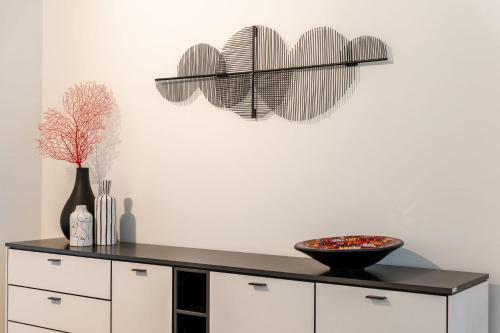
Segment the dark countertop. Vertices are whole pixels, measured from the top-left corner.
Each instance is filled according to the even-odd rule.
[[[231,273],[244,274],[304,281],[334,284],[447,296],[455,294],[488,280],[488,274],[463,272],[384,265],[375,265],[368,268],[365,273],[350,275],[335,275],[330,273],[328,267],[308,258],[293,257],[235,252],[200,249],[132,243],[121,243],[115,246],[71,247],[65,238],[6,243],[6,246],[15,249],[66,255],[124,261],[189,268]]]

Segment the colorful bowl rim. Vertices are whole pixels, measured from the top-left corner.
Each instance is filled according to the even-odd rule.
[[[392,237],[387,236],[369,235],[348,235],[344,236],[339,236],[325,237],[307,240],[294,244],[294,248],[299,251],[316,252],[328,252],[332,253],[355,252],[374,252],[383,250],[396,249],[400,248],[404,245],[404,241],[400,239]],[[395,242],[394,244],[381,247],[372,248],[340,249],[317,249],[304,246],[304,243],[326,239],[339,238],[346,238],[348,237],[379,237],[389,239]]]

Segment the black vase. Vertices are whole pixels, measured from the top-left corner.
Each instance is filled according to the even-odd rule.
[[[89,168],[76,168],[76,177],[74,186],[73,190],[64,207],[61,214],[60,223],[61,228],[63,233],[68,240],[70,239],[70,214],[75,210],[77,205],[86,205],[88,210],[94,217],[94,201],[95,197],[92,190],[89,177]]]

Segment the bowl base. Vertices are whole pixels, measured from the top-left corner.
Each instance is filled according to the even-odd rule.
[[[346,267],[342,268],[336,267],[330,267],[330,273],[336,275],[349,275],[354,274],[365,273],[365,268],[350,268]]]

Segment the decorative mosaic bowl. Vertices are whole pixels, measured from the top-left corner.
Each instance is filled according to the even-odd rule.
[[[330,267],[331,271],[353,271],[362,270],[380,261],[390,253],[404,245],[403,241],[395,238],[380,236],[367,236],[356,235],[350,236],[333,237],[309,240],[295,244],[295,249],[308,255],[321,263]]]

